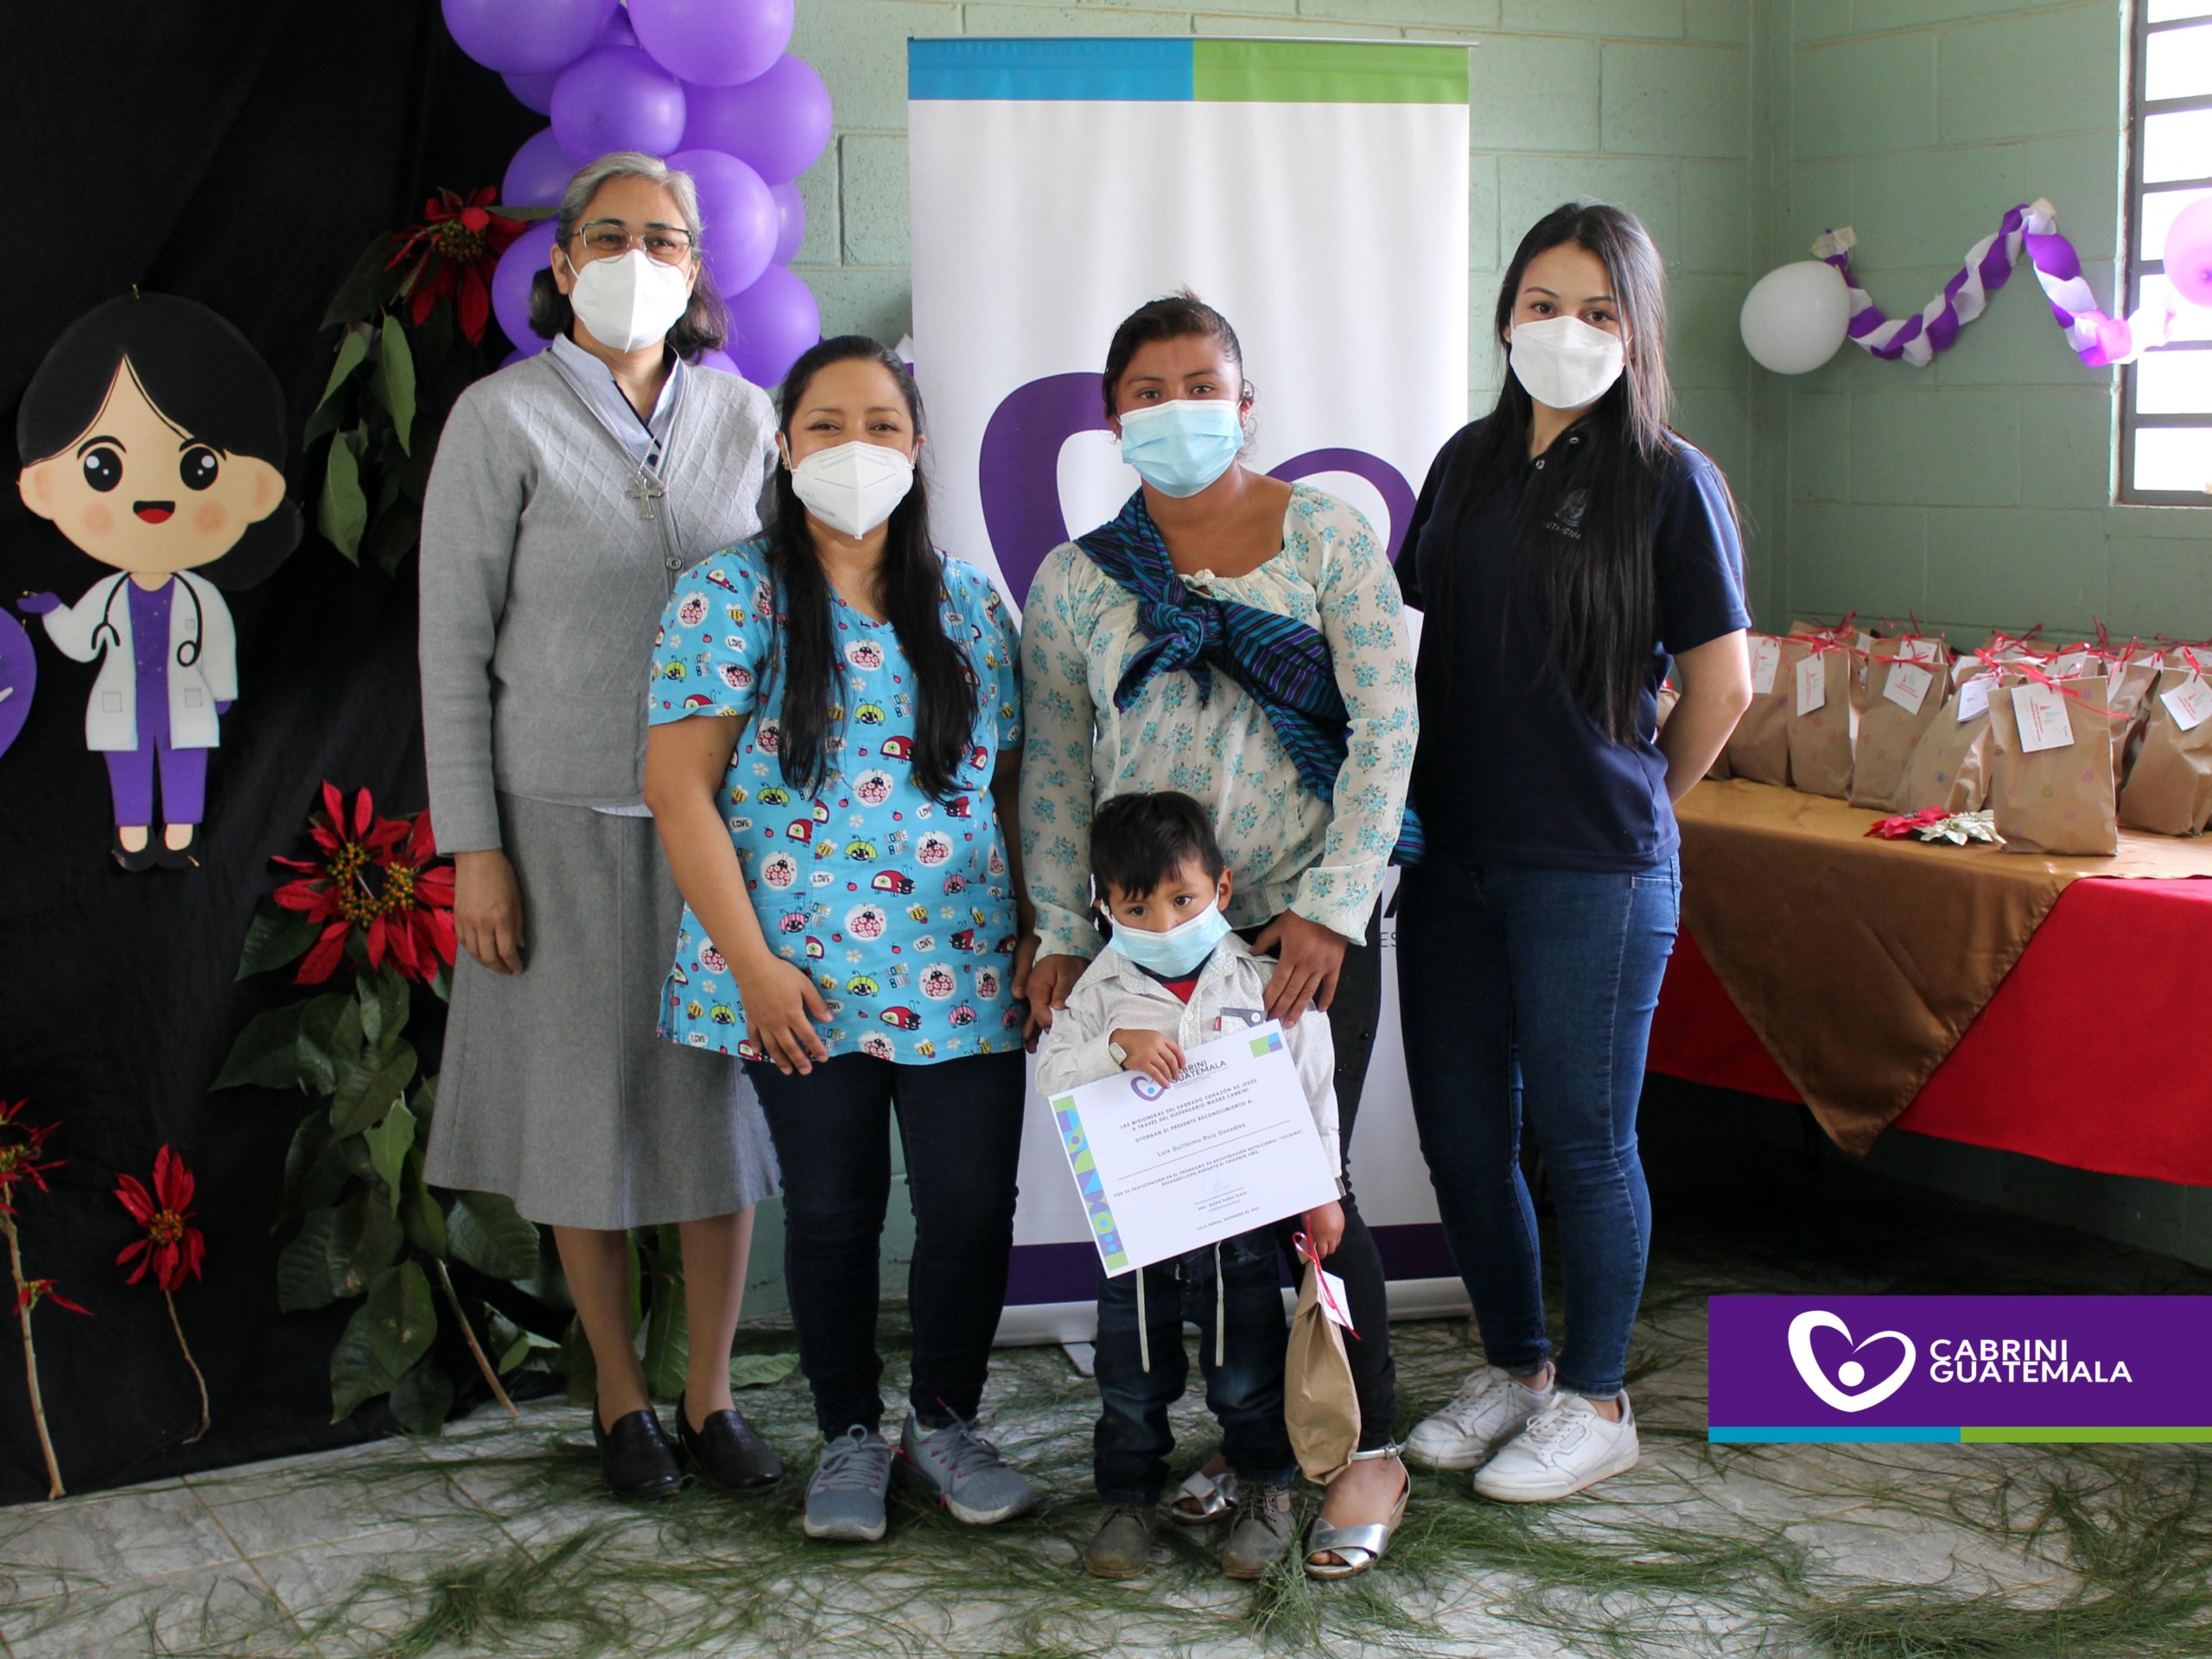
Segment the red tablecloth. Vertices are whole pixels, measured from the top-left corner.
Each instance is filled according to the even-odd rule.
[[[1997,992],[1894,1126],[2095,1171],[2212,1186],[2212,880],[2085,880],[2065,889]],[[1688,1080],[1793,1103],[1800,1098],[1735,1007],[1687,931],[1670,963],[1652,1033],[1649,1068]]]

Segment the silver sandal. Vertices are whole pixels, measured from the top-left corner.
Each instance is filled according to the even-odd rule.
[[[1226,1517],[1233,1510],[1240,1484],[1234,1470],[1225,1470],[1217,1477],[1207,1476],[1202,1467],[1185,1478],[1166,1509],[1169,1516],[1181,1525],[1203,1526]],[[1182,1503],[1187,1497],[1198,1506],[1194,1510],[1186,1510]]]
[[[1317,1580],[1335,1580],[1361,1574],[1382,1558],[1396,1529],[1402,1523],[1412,1489],[1410,1470],[1405,1472],[1405,1484],[1387,1522],[1341,1527],[1328,1525],[1316,1518],[1311,1528],[1303,1564],[1305,1573]],[[1370,1451],[1354,1452],[1347,1463],[1398,1457],[1402,1448],[1395,1444]],[[1332,1563],[1322,1563],[1314,1558],[1324,1554],[1335,1554],[1341,1559]]]

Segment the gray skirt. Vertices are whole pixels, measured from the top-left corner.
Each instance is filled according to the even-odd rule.
[[[582,1228],[619,1229],[709,1217],[738,1211],[779,1191],[779,1170],[761,1109],[736,1059],[671,1043],[655,1028],[683,906],[651,818],[621,817],[499,794],[504,847],[518,876],[525,946],[524,972],[509,977],[459,955],[425,1176],[433,1185],[505,1194],[533,1222]]]

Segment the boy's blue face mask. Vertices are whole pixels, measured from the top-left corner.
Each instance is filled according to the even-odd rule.
[[[1121,451],[1123,458],[1147,483],[1167,496],[1180,499],[1197,494],[1222,477],[1244,446],[1245,437],[1236,404],[1225,399],[1179,400],[1137,409],[1122,415]]]
[[[1142,967],[1168,978],[1183,978],[1197,972],[1231,930],[1217,900],[1198,914],[1165,931],[1150,931],[1127,925],[1116,925],[1111,942],[1115,949]]]

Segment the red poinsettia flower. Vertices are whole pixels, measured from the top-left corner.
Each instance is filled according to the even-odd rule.
[[[368,789],[359,790],[350,815],[340,791],[325,782],[322,810],[311,817],[308,829],[322,856],[307,861],[279,857],[273,861],[308,874],[276,889],[273,901],[322,926],[296,975],[296,983],[321,983],[334,971],[354,929],[361,929],[367,961],[375,969],[389,954],[404,977],[428,982],[454,960],[454,880],[450,866],[435,863],[435,839],[427,810],[409,819],[379,817]]]
[[[1885,817],[1870,825],[1865,833],[1866,836],[1890,839],[1903,838],[1952,816],[1948,809],[1942,807],[1931,807],[1912,814]]]
[[[49,1301],[62,1308],[90,1316],[90,1310],[60,1294],[55,1288],[56,1281],[50,1279],[35,1279],[24,1282],[18,1294],[16,1311],[19,1317],[28,1313],[43,1302]]]
[[[172,1293],[201,1274],[205,1251],[204,1235],[190,1224],[190,1206],[196,1186],[193,1174],[166,1144],[158,1152],[154,1168],[152,1193],[131,1174],[120,1175],[115,1196],[133,1217],[148,1230],[146,1236],[130,1243],[116,1258],[118,1267],[137,1259],[137,1265],[127,1282],[137,1284],[150,1268],[160,1288]]]
[[[495,189],[486,185],[464,197],[442,186],[425,204],[425,222],[397,235],[386,270],[408,265],[396,296],[410,300],[411,321],[421,327],[440,299],[454,297],[461,329],[471,343],[480,341],[491,309],[489,280],[500,256],[525,227],[525,222],[494,212]]]
[[[54,1124],[35,1126],[20,1122],[20,1115],[29,1100],[0,1103],[0,1215],[14,1215],[14,1194],[18,1184],[27,1180],[47,1192],[44,1173],[61,1167],[66,1160],[41,1159],[45,1144],[58,1126]]]

